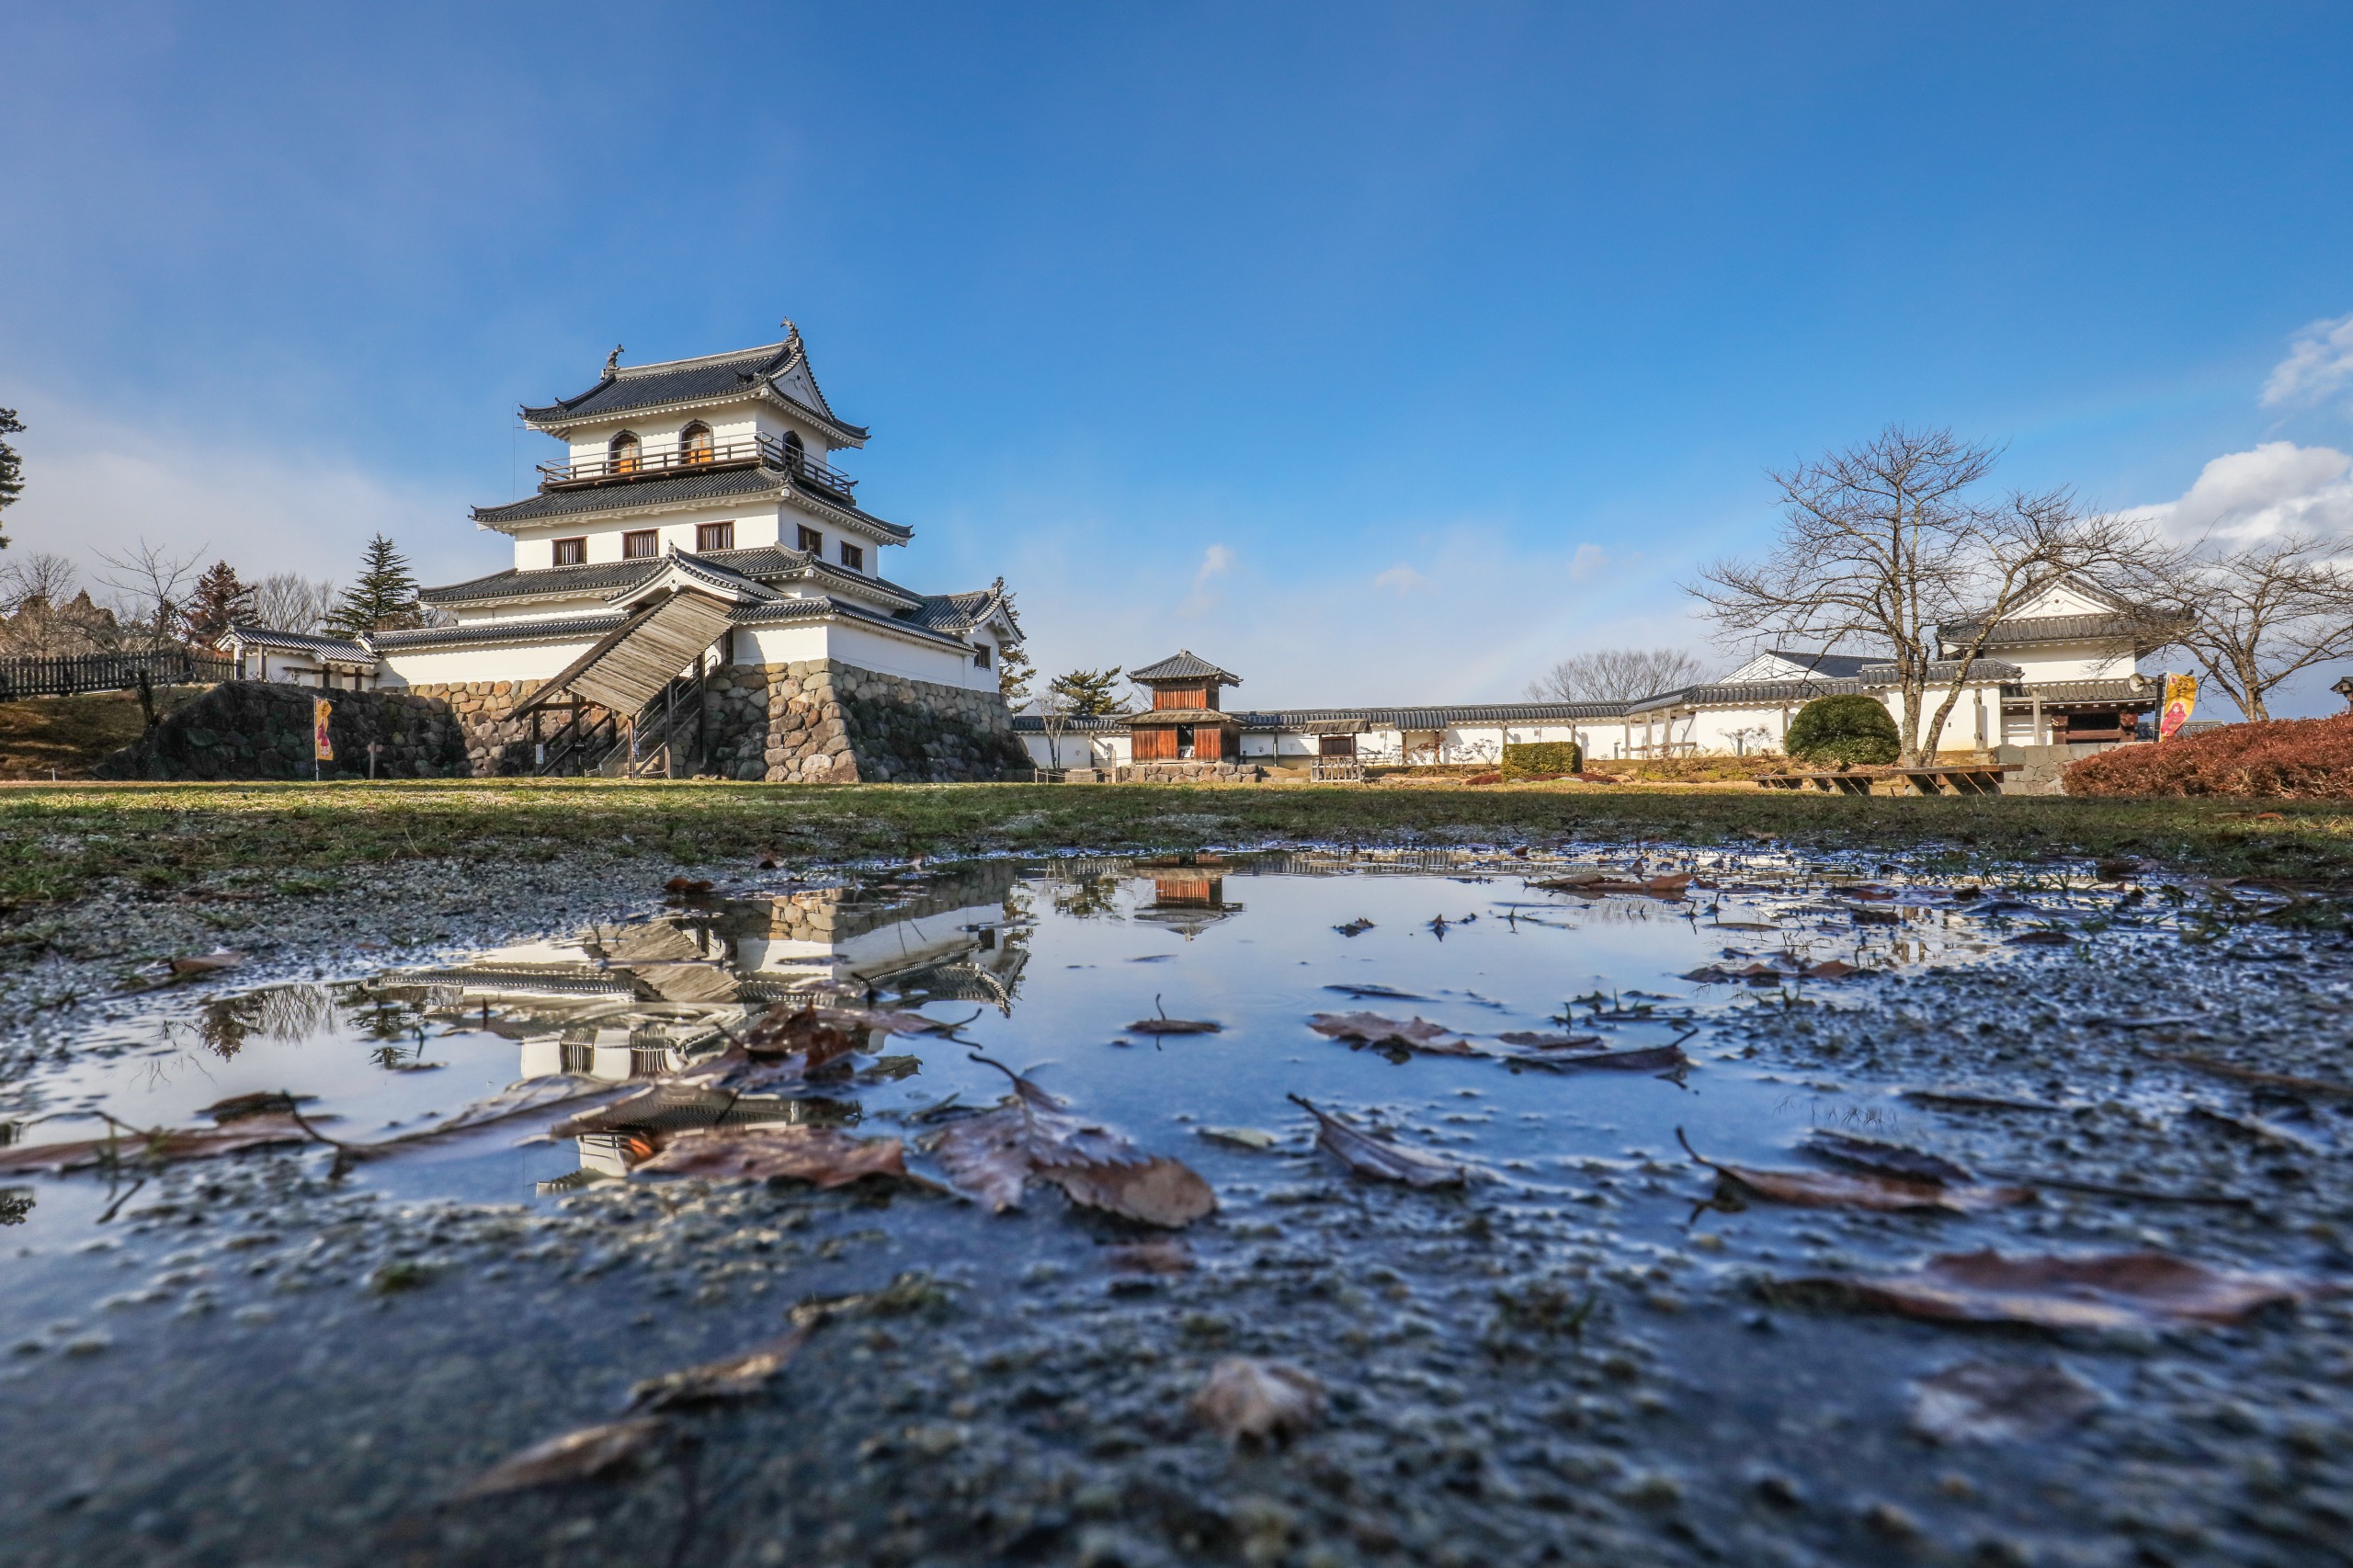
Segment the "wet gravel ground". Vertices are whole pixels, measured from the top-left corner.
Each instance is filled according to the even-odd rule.
[[[95,1181],[42,1183],[40,1204],[92,1226],[71,1264],[20,1262],[0,1384],[0,1539],[29,1563],[1793,1563],[2296,1564],[2353,1561],[2353,1298],[2324,1296],[2233,1325],[2058,1333],[1921,1322],[1796,1299],[1774,1283],[1995,1244],[2008,1253],[2161,1250],[2220,1266],[2351,1282],[2353,1099],[2263,1085],[2163,1060],[2181,1053],[2339,1084],[2353,1081],[2353,951],[2339,932],[2278,930],[2227,916],[2132,926],[2110,893],[2042,907],[2077,938],[1859,983],[1787,1004],[1777,990],[1718,1009],[1693,1040],[1695,1102],[1661,1083],[1668,1120],[1736,1074],[1787,1098],[1798,1120],[1891,1139],[1985,1170],[2247,1202],[2241,1208],[2043,1189],[2037,1204],[1973,1217],[1704,1205],[1717,1187],[1649,1122],[1549,1161],[1501,1157],[1467,1190],[1415,1191],[1353,1179],[1309,1147],[1304,1116],[1268,1121],[1278,1148],[1207,1159],[1223,1209],[1183,1236],[1190,1267],[1149,1273],[1114,1249],[1143,1233],[1035,1188],[1022,1212],[989,1218],[954,1199],[870,1184],[826,1193],[788,1183],[610,1182],[532,1206],[500,1200],[462,1150],[419,1156],[392,1189],[333,1181],[316,1151],[171,1167],[124,1201]],[[557,1432],[617,1416],[632,1382],[772,1337],[796,1301],[881,1291],[832,1315],[766,1396],[675,1417],[648,1450],[596,1482],[457,1502],[484,1466]],[[1917,1382],[1961,1361],[2061,1365],[2097,1392],[2099,1408],[2049,1437],[2006,1443],[1938,1443],[1915,1429]],[[1231,1446],[1188,1412],[1211,1366],[1233,1354],[1281,1359],[1313,1374],[1330,1397],[1324,1420],[1284,1445]],[[1524,1102],[1478,1103],[1495,1066],[1415,1059],[1359,1103],[1430,1145],[1481,1157]],[[1919,1103],[1921,1088],[2046,1108]]]

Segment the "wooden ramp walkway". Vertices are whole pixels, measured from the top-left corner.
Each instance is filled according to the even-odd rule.
[[[674,679],[694,665],[728,629],[731,607],[718,598],[691,591],[677,592],[615,629],[514,710],[517,718],[571,696],[627,717],[642,713]]]
[[[1762,788],[1795,790],[1809,790],[1851,795],[1883,793],[1927,795],[2001,794],[2003,777],[2012,770],[2009,765],[1970,763],[1908,768],[1877,767],[1838,771],[1797,771],[1760,776],[1756,781]]]

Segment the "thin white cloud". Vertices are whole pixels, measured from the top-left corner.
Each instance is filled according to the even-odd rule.
[[[249,580],[285,570],[339,581],[351,576],[368,538],[380,531],[392,538],[427,585],[494,571],[510,559],[506,542],[472,527],[462,496],[397,488],[379,475],[328,456],[128,427],[47,400],[26,397],[30,430],[16,440],[26,458],[27,489],[5,518],[11,549],[58,552],[76,561],[88,581],[105,571],[97,552],[121,553],[142,539],[230,563]]]
[[[1188,619],[1197,619],[1222,606],[1224,597],[1211,587],[1211,584],[1230,572],[1235,561],[1234,551],[1222,543],[1211,543],[1207,548],[1193,580],[1190,592],[1178,607],[1178,614]]]
[[[2251,450],[2228,454],[2209,461],[2188,491],[2176,501],[2135,508],[2130,515],[2154,522],[2170,537],[2184,542],[2208,537],[2225,541],[2252,540],[2287,532],[2328,536],[2353,535],[2353,456],[2328,447],[2302,447],[2285,440],[2260,444]]]
[[[2353,384],[2353,313],[2343,317],[2315,322],[2302,329],[2291,340],[2289,356],[2272,369],[2259,400],[2265,407],[2316,403]]]
[[[1608,564],[1608,554],[1599,547],[1588,542],[1578,545],[1569,563],[1568,575],[1572,581],[1586,581],[1597,574]]]
[[[1401,563],[1391,567],[1377,574],[1372,581],[1373,587],[1392,589],[1401,597],[1413,592],[1427,590],[1431,587],[1431,580],[1425,574],[1412,566]]]

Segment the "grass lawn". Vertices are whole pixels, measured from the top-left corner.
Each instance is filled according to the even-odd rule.
[[[1075,786],[774,786],[748,784],[438,780],[376,784],[21,785],[0,791],[0,914],[12,920],[74,900],[208,890],[282,895],[333,891],[368,868],[412,859],[460,864],[557,860],[576,849],[691,869],[772,857],[789,863],[1005,851],[1180,849],[1279,840],[1372,844],[1558,844],[1576,836],[1711,844],[1779,834],[1798,848],[1932,849],[1956,871],[2062,855],[2143,858],[2161,869],[2279,878],[2353,889],[2353,803],[2037,798],[1846,799],[1748,790],[1595,785],[1353,787]]]
[[[66,779],[88,778],[95,766],[113,752],[136,741],[144,731],[144,714],[134,694],[117,692],[0,702],[0,779],[41,779],[55,775]],[[155,694],[159,709],[167,711],[202,692],[202,687],[160,688]]]

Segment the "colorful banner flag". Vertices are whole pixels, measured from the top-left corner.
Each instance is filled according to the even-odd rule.
[[[314,700],[314,758],[319,761],[335,760],[330,728],[330,721],[333,703],[327,699],[322,699]]]
[[[2198,692],[2198,679],[2193,674],[2165,676],[2164,706],[2159,724],[2160,740],[2172,738],[2188,722],[2195,708]]]

